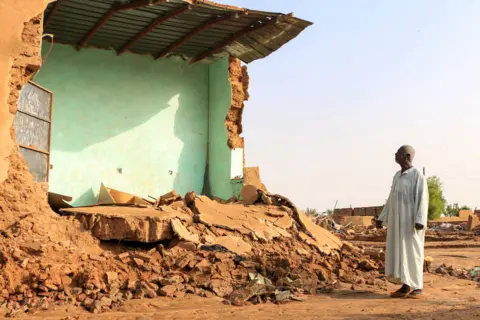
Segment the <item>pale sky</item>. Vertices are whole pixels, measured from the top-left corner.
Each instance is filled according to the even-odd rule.
[[[394,161],[394,152],[403,144],[410,144],[416,148],[417,155],[415,165],[420,168],[426,166],[427,175],[437,175],[444,183],[445,196],[450,203],[456,202],[474,207],[480,205],[480,0],[399,0],[395,1],[321,0],[222,0],[222,2],[254,9],[288,13],[295,12],[294,16],[315,22],[298,37],[270,56],[249,65],[251,80],[250,99],[247,103],[243,118],[247,166],[260,166],[262,179],[270,191],[288,196],[301,208],[312,207],[322,211],[333,207],[337,199],[338,207],[382,205],[387,197],[392,179],[397,167]]]

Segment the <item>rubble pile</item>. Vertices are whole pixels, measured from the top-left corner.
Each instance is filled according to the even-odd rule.
[[[327,231],[314,224],[287,199],[277,195],[263,195],[268,204],[261,203],[251,206],[240,204],[220,204],[203,196],[188,196],[190,205],[185,212],[192,215],[190,219],[170,218],[168,236],[159,242],[132,247],[133,243],[111,245],[104,251],[88,252],[65,242],[46,241],[35,238],[20,228],[10,228],[4,231],[0,240],[0,305],[7,308],[9,317],[21,312],[33,312],[46,309],[54,305],[72,304],[84,307],[92,312],[97,313],[117,308],[129,299],[153,298],[158,296],[183,297],[186,293],[207,297],[214,296],[223,297],[228,304],[239,305],[269,301],[280,303],[292,300],[302,300],[303,295],[329,289],[341,284],[387,286],[382,273],[383,257],[380,251],[364,250],[349,243],[340,241]],[[62,218],[82,220],[82,224],[95,223],[99,218],[94,215],[87,219],[85,213],[75,216]],[[175,200],[168,207],[160,206],[161,210],[166,213],[179,203]]]
[[[454,277],[461,279],[470,280],[478,282],[480,286],[480,266],[475,267],[469,270],[464,268],[456,268],[452,266],[448,266],[444,264],[439,265],[434,271],[434,273],[442,275],[446,275]]]
[[[341,238],[350,241],[373,242],[382,242],[386,241],[387,230],[383,228],[378,229],[374,226],[365,227],[361,226],[350,227],[346,226],[344,227],[339,227],[336,233]],[[475,232],[459,231],[443,231],[427,229],[425,236],[425,242],[440,242],[459,241],[476,240],[477,236]]]

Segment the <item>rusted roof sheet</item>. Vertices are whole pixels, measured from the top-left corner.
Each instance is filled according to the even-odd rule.
[[[79,47],[90,46],[106,49],[115,49],[120,55],[125,50],[139,54],[149,54],[156,58],[161,58],[175,55],[194,62],[206,59],[212,59],[229,54],[238,58],[247,63],[266,57],[294,38],[312,23],[289,15],[252,10],[200,0],[135,0],[118,2],[114,0],[59,0],[50,4],[45,11],[44,32],[54,34],[54,41]]]

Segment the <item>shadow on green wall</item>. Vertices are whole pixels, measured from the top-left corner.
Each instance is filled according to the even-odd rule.
[[[188,98],[181,98],[184,96],[175,93],[179,100],[179,106],[175,114],[173,129],[173,134],[177,138],[184,144],[175,167],[173,165],[168,174],[172,176],[173,184],[170,188],[168,183],[164,186],[158,186],[162,189],[161,194],[148,194],[151,196],[158,197],[172,190],[176,190],[179,194],[183,196],[190,191],[194,191],[201,195],[205,177],[207,150],[207,136],[201,139],[204,143],[198,143],[198,137],[192,139],[192,136],[198,135],[202,136],[201,131],[194,135],[195,128],[204,126],[204,132],[208,132],[208,124],[205,119],[198,117],[195,119],[191,119],[192,111],[189,106],[196,103]],[[79,197],[72,202],[72,206],[82,206],[96,203],[99,186],[96,190],[95,187],[89,188]],[[137,120],[143,118],[147,120],[155,115],[154,109],[146,107],[144,111],[143,108],[135,108],[137,111]],[[109,125],[116,125],[114,131],[118,134],[131,130],[132,128],[126,121],[122,127],[114,122]],[[167,107],[168,103],[171,99],[167,99],[166,102],[158,103],[160,107],[155,108],[157,114]],[[162,143],[162,129],[158,128],[158,136],[153,137],[158,143]],[[104,154],[107,159],[113,156],[110,154]],[[141,157],[148,156],[143,154],[139,154],[135,156]],[[200,157],[205,161],[194,161]],[[81,130],[77,133],[73,130],[73,134],[80,134]],[[109,136],[106,131],[104,137]],[[136,153],[133,147],[131,152]],[[146,197],[149,195],[138,195]],[[165,153],[165,157],[169,156]]]
[[[135,184],[134,176],[117,180],[114,171],[118,162],[125,163],[124,173],[129,172],[150,170],[149,174],[160,179],[160,185],[151,191],[155,197],[174,189],[182,195],[193,190],[200,194],[203,186],[206,162],[208,133],[208,65],[199,64],[191,66],[181,61],[164,60],[154,61],[151,57],[129,54],[118,57],[113,51],[90,49],[84,49],[79,52],[70,46],[56,44],[35,81],[54,92],[51,149],[54,161],[63,162],[51,171],[60,170],[52,181],[53,191],[73,195],[75,206],[95,203],[101,179],[108,187],[109,179],[119,182],[114,188],[135,194],[129,187]],[[121,139],[105,145],[105,149],[84,150],[121,135]],[[165,111],[172,107],[171,99],[178,99],[178,105],[174,114]],[[101,167],[109,169],[107,177],[98,177]],[[77,187],[68,187],[74,183],[78,180]],[[175,149],[175,156],[168,152]],[[50,45],[43,45],[47,50]]]

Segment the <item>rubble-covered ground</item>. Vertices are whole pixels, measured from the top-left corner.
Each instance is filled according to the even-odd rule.
[[[459,279],[448,275],[440,275],[432,273],[425,273],[425,298],[416,300],[408,299],[390,299],[388,294],[399,287],[389,284],[385,288],[362,285],[356,285],[352,291],[350,284],[342,284],[328,293],[304,296],[305,302],[292,302],[285,304],[251,304],[241,307],[234,307],[224,304],[220,298],[202,298],[195,295],[188,294],[182,299],[160,297],[155,299],[136,299],[130,300],[117,309],[110,312],[99,314],[92,314],[81,308],[70,305],[59,306],[27,317],[34,319],[137,319],[141,320],[152,319],[203,320],[230,319],[234,320],[247,319],[254,319],[258,320],[275,319],[293,320],[300,319],[357,319],[364,320],[393,319],[429,319],[443,320],[458,319],[478,319],[480,315],[479,296],[479,289],[473,281]],[[469,257],[457,261],[459,268],[469,268],[468,262],[480,258],[480,249],[474,248],[459,252],[460,255]],[[434,257],[434,263],[442,264],[452,258],[443,259],[443,250],[429,250],[425,253]],[[454,254],[449,251],[448,255]]]
[[[379,229],[372,225],[367,227],[363,226],[347,227],[343,228],[339,234],[338,232],[339,237],[346,240],[354,242],[360,241],[361,242],[384,242],[385,240],[387,230],[385,228]],[[476,232],[460,231],[453,231],[433,230],[429,229],[426,231],[425,240],[427,242],[437,242],[460,241],[467,241],[469,240],[476,241],[479,237]]]
[[[37,214],[14,215],[17,221],[4,228],[0,236],[0,311],[7,316],[15,316],[69,306],[81,307],[93,313],[119,310],[127,301],[150,299],[160,296],[182,298],[186,295],[223,298],[226,303],[236,305],[262,304],[267,302],[278,303],[304,300],[304,296],[333,290],[346,284],[351,288],[360,285],[384,288],[386,283],[382,274],[382,254],[370,256],[361,249],[340,240],[324,229],[314,224],[287,199],[276,195],[263,195],[261,202],[251,206],[240,204],[222,204],[204,197],[190,194],[185,198],[157,208],[159,213],[164,213],[168,219],[156,217],[147,224],[131,215],[104,216],[86,211],[72,216],[59,217],[45,209]],[[99,243],[89,237],[91,232],[108,237],[117,237],[121,226],[122,236],[136,236],[149,240],[159,227],[162,231],[153,238],[158,241],[151,243],[124,242],[120,240]],[[5,212],[15,211],[22,202],[21,197],[8,199],[3,206]],[[118,221],[115,226],[106,222]]]

